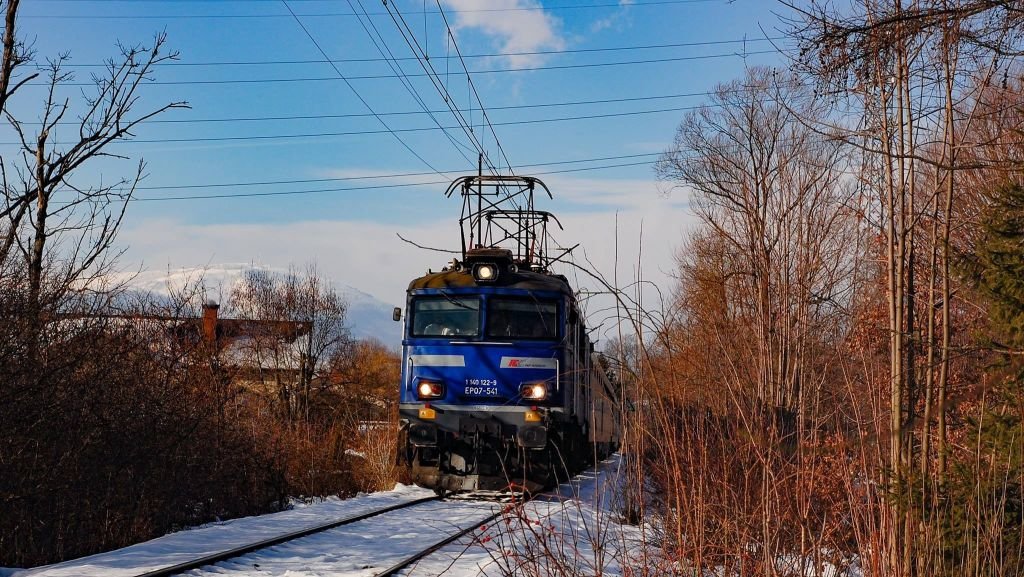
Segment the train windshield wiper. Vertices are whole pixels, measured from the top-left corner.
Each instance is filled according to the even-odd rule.
[[[445,291],[441,289],[440,293],[447,301],[457,307],[462,308],[468,310],[475,311],[479,310],[479,306],[474,307],[468,305],[462,300],[457,299],[449,294]]]

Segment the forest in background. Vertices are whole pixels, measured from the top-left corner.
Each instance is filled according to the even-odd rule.
[[[629,422],[635,514],[657,519],[668,561],[651,564],[646,574],[825,575],[853,568],[870,576],[953,575],[1020,575],[1024,570],[1024,387],[1024,71],[1017,62],[1024,30],[1024,4],[991,0],[870,0],[841,6],[826,1],[795,4],[792,18],[779,24],[797,52],[787,69],[750,69],[744,77],[718,87],[705,106],[687,114],[656,167],[660,178],[687,191],[700,224],[678,252],[677,282],[664,310],[655,311],[623,298],[620,312],[634,322],[634,335],[619,338],[619,369],[634,398]]]

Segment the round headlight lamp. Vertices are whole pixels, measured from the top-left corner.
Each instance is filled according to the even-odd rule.
[[[442,383],[424,380],[419,382],[417,389],[417,394],[420,399],[429,399],[442,397],[444,393],[444,388]]]
[[[495,281],[498,275],[498,270],[496,265],[489,263],[477,264],[474,268],[473,272],[475,280],[482,282],[491,282]]]
[[[525,384],[521,386],[521,394],[524,399],[531,400],[542,400],[546,398],[547,394],[547,386],[543,383],[531,383],[529,384]]]

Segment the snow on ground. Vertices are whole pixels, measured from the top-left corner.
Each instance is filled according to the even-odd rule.
[[[403,510],[386,513],[362,523],[343,526],[255,552],[204,568],[183,573],[186,577],[224,576],[325,577],[370,577],[400,563],[433,543],[467,528],[475,526],[501,508],[492,502],[470,501],[456,502],[434,501]]]
[[[515,575],[568,576],[601,575],[607,577],[628,577],[641,574],[634,569],[641,566],[658,567],[663,561],[642,528],[620,523],[621,497],[621,458],[616,455],[547,494],[525,504],[505,508],[505,515],[492,524],[422,560],[404,574],[411,576],[494,577]]]
[[[185,575],[228,574],[300,577],[342,577],[369,576],[463,528],[474,526],[494,512],[502,511],[504,515],[414,565],[405,575],[462,577],[520,575],[602,575],[610,577],[631,577],[635,566],[648,565],[641,557],[657,558],[657,550],[646,543],[641,529],[618,523],[621,459],[615,456],[560,487],[527,503],[510,504],[463,500],[425,503],[409,509],[386,513],[362,523],[344,526],[253,553]],[[430,491],[400,485],[391,491],[301,506],[289,511],[214,524],[180,532],[115,551],[17,573],[14,577],[100,576],[127,577],[325,522],[432,495]]]
[[[384,507],[433,495],[433,491],[400,485],[392,491],[363,495],[348,500],[334,499],[307,505],[297,505],[294,509],[266,515],[242,518],[178,532],[121,549],[15,573],[14,577],[126,577],[173,565],[254,542],[282,535],[333,520],[376,510]]]

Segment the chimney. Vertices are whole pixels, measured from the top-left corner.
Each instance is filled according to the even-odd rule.
[[[219,304],[210,301],[202,305],[203,314],[202,321],[203,338],[205,342],[212,345],[216,342],[217,334],[218,314]]]

